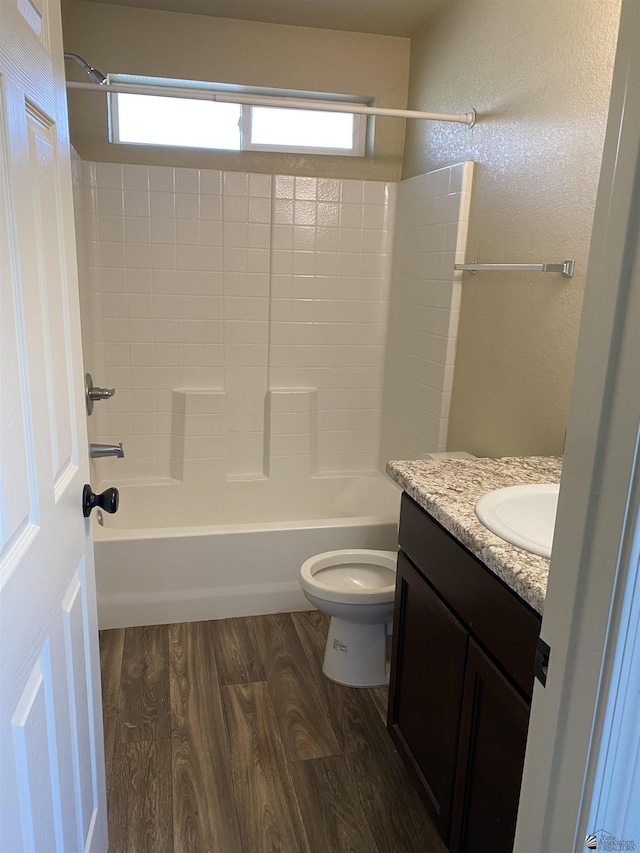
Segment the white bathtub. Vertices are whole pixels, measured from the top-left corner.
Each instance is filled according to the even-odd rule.
[[[95,556],[100,628],[192,621],[306,609],[310,608],[298,585],[299,566],[309,557],[320,552],[351,547],[396,550],[400,490],[381,474],[347,477],[314,477],[296,487],[280,488],[272,480],[225,483],[210,495],[178,483],[120,485],[120,509],[115,516],[103,515],[104,526],[94,523]]]

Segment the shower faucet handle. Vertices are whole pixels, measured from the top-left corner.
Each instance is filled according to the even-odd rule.
[[[115,388],[110,389],[97,387],[94,387],[90,394],[91,399],[94,401],[111,398],[115,393]]]
[[[115,388],[111,388],[111,389],[94,386],[91,374],[87,373],[85,376],[85,398],[87,414],[91,416],[93,409],[93,404],[95,401],[107,399],[115,395]]]

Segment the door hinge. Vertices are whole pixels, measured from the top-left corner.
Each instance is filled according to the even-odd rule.
[[[546,683],[550,654],[550,646],[544,642],[541,638],[538,638],[534,662],[534,675],[545,687]]]

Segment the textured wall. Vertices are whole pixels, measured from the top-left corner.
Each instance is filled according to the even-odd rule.
[[[67,0],[64,19],[65,50],[79,54],[104,73],[124,73],[256,86],[372,96],[378,106],[398,108],[406,107],[410,39],[241,21]],[[404,119],[375,119],[375,145],[372,157],[360,158],[332,156],[288,155],[254,152],[207,152],[185,149],[167,149],[155,146],[121,146],[108,143],[106,98],[92,93],[69,92],[71,139],[82,158],[106,162],[130,163],[379,180],[398,180],[401,169],[405,127]],[[85,82],[87,78],[76,64],[67,61],[68,78]]]
[[[484,273],[464,280],[448,441],[449,449],[465,449],[480,455],[541,454],[562,452],[616,41],[620,5],[618,0],[459,0],[441,11],[412,41],[409,108],[453,111],[477,108],[481,118],[475,128],[424,122],[408,122],[403,177],[464,160],[477,161],[466,258],[488,262],[540,262],[576,258],[576,276],[571,280],[546,273]]]

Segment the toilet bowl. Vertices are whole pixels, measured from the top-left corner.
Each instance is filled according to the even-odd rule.
[[[391,623],[393,614],[397,553],[392,551],[356,550],[347,549],[321,553],[305,561],[300,570],[300,584],[305,597],[318,609],[331,617],[322,670],[327,677],[341,684],[357,687],[371,687],[388,683],[389,678],[386,665],[386,648],[387,624]]]

